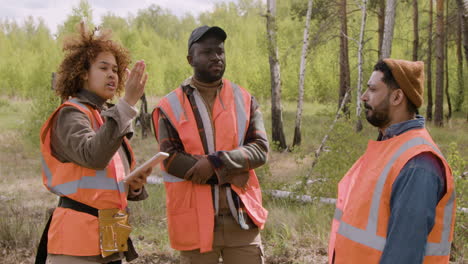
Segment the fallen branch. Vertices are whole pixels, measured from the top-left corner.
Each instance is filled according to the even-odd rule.
[[[308,195],[297,195],[293,193],[288,191],[276,190],[268,190],[264,192],[266,192],[270,194],[272,196],[276,198],[284,198],[291,199],[297,201],[309,203],[316,201],[329,204],[335,204],[336,200],[336,199],[332,198],[316,197],[312,197]]]

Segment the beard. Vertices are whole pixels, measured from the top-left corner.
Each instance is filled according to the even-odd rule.
[[[222,71],[217,74],[212,74],[211,72],[207,71],[201,71],[197,72],[196,76],[198,80],[206,83],[209,83],[214,82],[220,80],[223,76],[224,72],[224,68]]]
[[[366,114],[366,118],[369,123],[374,126],[380,128],[384,127],[390,122],[389,111],[389,96],[387,96],[383,101],[382,103],[374,107],[368,105],[365,101],[364,105]],[[371,109],[372,113],[369,112]]]
[[[217,72],[210,71],[210,66],[212,65],[201,65],[197,62],[193,62],[195,63],[191,66],[195,69],[195,75],[197,79],[198,80],[203,82],[208,83],[214,82],[219,80],[223,77],[226,67],[225,61],[223,64],[222,70],[221,70]]]

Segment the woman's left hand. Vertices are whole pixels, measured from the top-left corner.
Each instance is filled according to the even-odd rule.
[[[135,191],[141,189],[147,181],[147,177],[151,174],[152,170],[152,166],[145,171],[141,172],[138,176],[133,178],[132,181],[128,182],[130,189]]]

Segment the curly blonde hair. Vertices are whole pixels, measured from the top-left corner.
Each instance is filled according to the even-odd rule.
[[[126,76],[125,72],[127,67],[130,62],[130,56],[128,50],[119,44],[111,40],[111,30],[99,30],[99,35],[96,34],[97,28],[89,32],[83,22],[80,22],[77,34],[68,37],[64,42],[63,50],[65,54],[64,58],[59,67],[58,76],[56,83],[56,93],[64,100],[77,95],[78,91],[84,87],[84,81],[81,77],[89,70],[92,63],[101,52],[111,52],[115,57],[118,69],[117,72],[119,80],[116,92],[118,95],[123,90]]]

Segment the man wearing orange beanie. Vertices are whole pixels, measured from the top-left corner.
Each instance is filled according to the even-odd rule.
[[[450,168],[442,154],[425,128],[425,119],[417,113],[423,101],[424,63],[401,60],[385,59],[376,64],[368,84],[368,88],[361,98],[365,107],[368,122],[379,129],[379,135],[376,141],[370,140],[366,151],[356,162],[338,184],[338,195],[329,244],[329,263],[351,263],[381,264],[394,263],[404,264],[425,263],[449,263],[450,250],[455,218],[455,207],[454,184]]]

